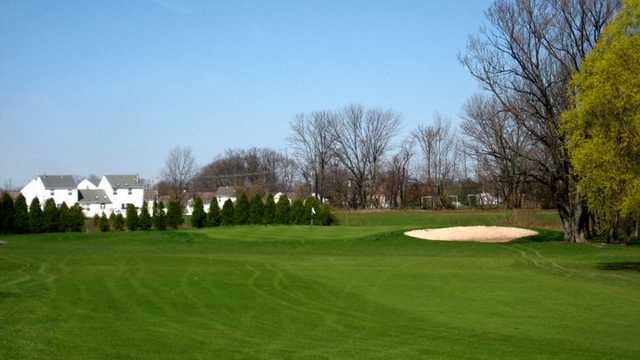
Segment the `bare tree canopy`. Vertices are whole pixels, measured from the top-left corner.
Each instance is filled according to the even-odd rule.
[[[496,0],[486,12],[488,23],[479,35],[471,37],[466,53],[461,59],[462,63],[499,104],[500,110],[508,113],[527,134],[530,139],[541,146],[542,151],[519,154],[535,165],[531,175],[548,188],[555,196],[567,241],[584,242],[588,234],[590,215],[584,197],[576,186],[576,180],[572,174],[565,141],[560,129],[560,114],[567,109],[569,102],[568,84],[572,73],[578,70],[584,57],[594,46],[606,24],[612,19],[620,5],[619,0]]]
[[[188,190],[192,179],[196,171],[196,164],[191,149],[187,147],[174,147],[169,151],[162,174],[163,181],[170,186],[173,199],[180,202],[183,200],[183,193]]]

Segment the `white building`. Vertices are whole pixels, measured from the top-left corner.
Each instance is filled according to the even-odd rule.
[[[79,197],[78,202],[82,209],[85,216],[88,217],[93,217],[96,215],[100,216],[104,214],[109,217],[115,210],[110,199],[104,190],[100,189],[78,189]]]
[[[97,189],[97,186],[89,180],[85,178],[77,185],[77,189],[82,190],[80,189],[89,190],[93,190]]]
[[[128,204],[132,204],[138,209],[142,207],[144,199],[144,186],[142,180],[136,175],[106,175],[101,178],[97,188],[103,190],[109,198],[112,204],[114,211],[119,212],[126,216],[126,209]]]
[[[57,206],[61,205],[64,201],[68,206],[72,206],[78,201],[78,192],[74,178],[70,175],[41,175],[28,182],[21,191],[26,200],[28,205],[32,202],[34,198],[38,198],[42,207],[49,198],[53,198]]]

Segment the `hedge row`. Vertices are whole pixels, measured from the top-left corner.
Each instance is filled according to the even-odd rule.
[[[255,194],[249,201],[247,194],[242,193],[234,204],[230,199],[224,202],[222,209],[219,208],[218,202],[215,196],[211,201],[208,212],[205,212],[203,201],[198,197],[194,198],[191,225],[197,228],[213,226],[221,226],[252,224],[300,224],[331,225],[334,219],[328,206],[319,202],[316,198],[310,197],[304,200],[298,198],[291,203],[286,195],[282,195],[276,204],[273,195],[268,195],[265,200],[261,195]]]
[[[84,216],[78,203],[71,207],[64,203],[58,208],[53,199],[48,199],[45,203],[43,211],[39,199],[35,197],[28,208],[24,195],[19,194],[14,202],[8,193],[4,193],[0,199],[0,233],[6,234],[13,233],[21,234],[32,233],[57,232],[71,231],[78,232],[83,230],[84,226]]]

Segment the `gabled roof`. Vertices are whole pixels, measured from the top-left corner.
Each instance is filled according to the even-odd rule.
[[[143,184],[139,176],[135,175],[104,175],[113,188],[138,188],[143,189]]]
[[[111,202],[105,191],[101,189],[79,189],[79,204],[110,204]]]
[[[56,189],[73,189],[76,187],[76,183],[72,175],[42,175],[39,176],[41,180],[44,185],[45,189],[49,190]]]
[[[223,186],[218,188],[216,191],[216,196],[219,197],[235,197],[236,195],[236,191],[234,187],[230,186]]]

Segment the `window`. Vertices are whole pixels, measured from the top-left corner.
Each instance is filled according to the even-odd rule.
[[[51,196],[54,196],[54,190],[51,190],[50,193]]]
[[[132,188],[128,188],[128,195],[132,195]]]
[[[68,191],[68,195],[71,196],[72,195],[72,191],[70,188]]]
[[[105,208],[105,204],[100,204],[100,208],[103,209]]]
[[[124,204],[121,204],[121,209],[124,209],[122,210],[126,209],[126,204],[122,203]]]
[[[113,189],[113,195],[117,195],[117,189]]]

